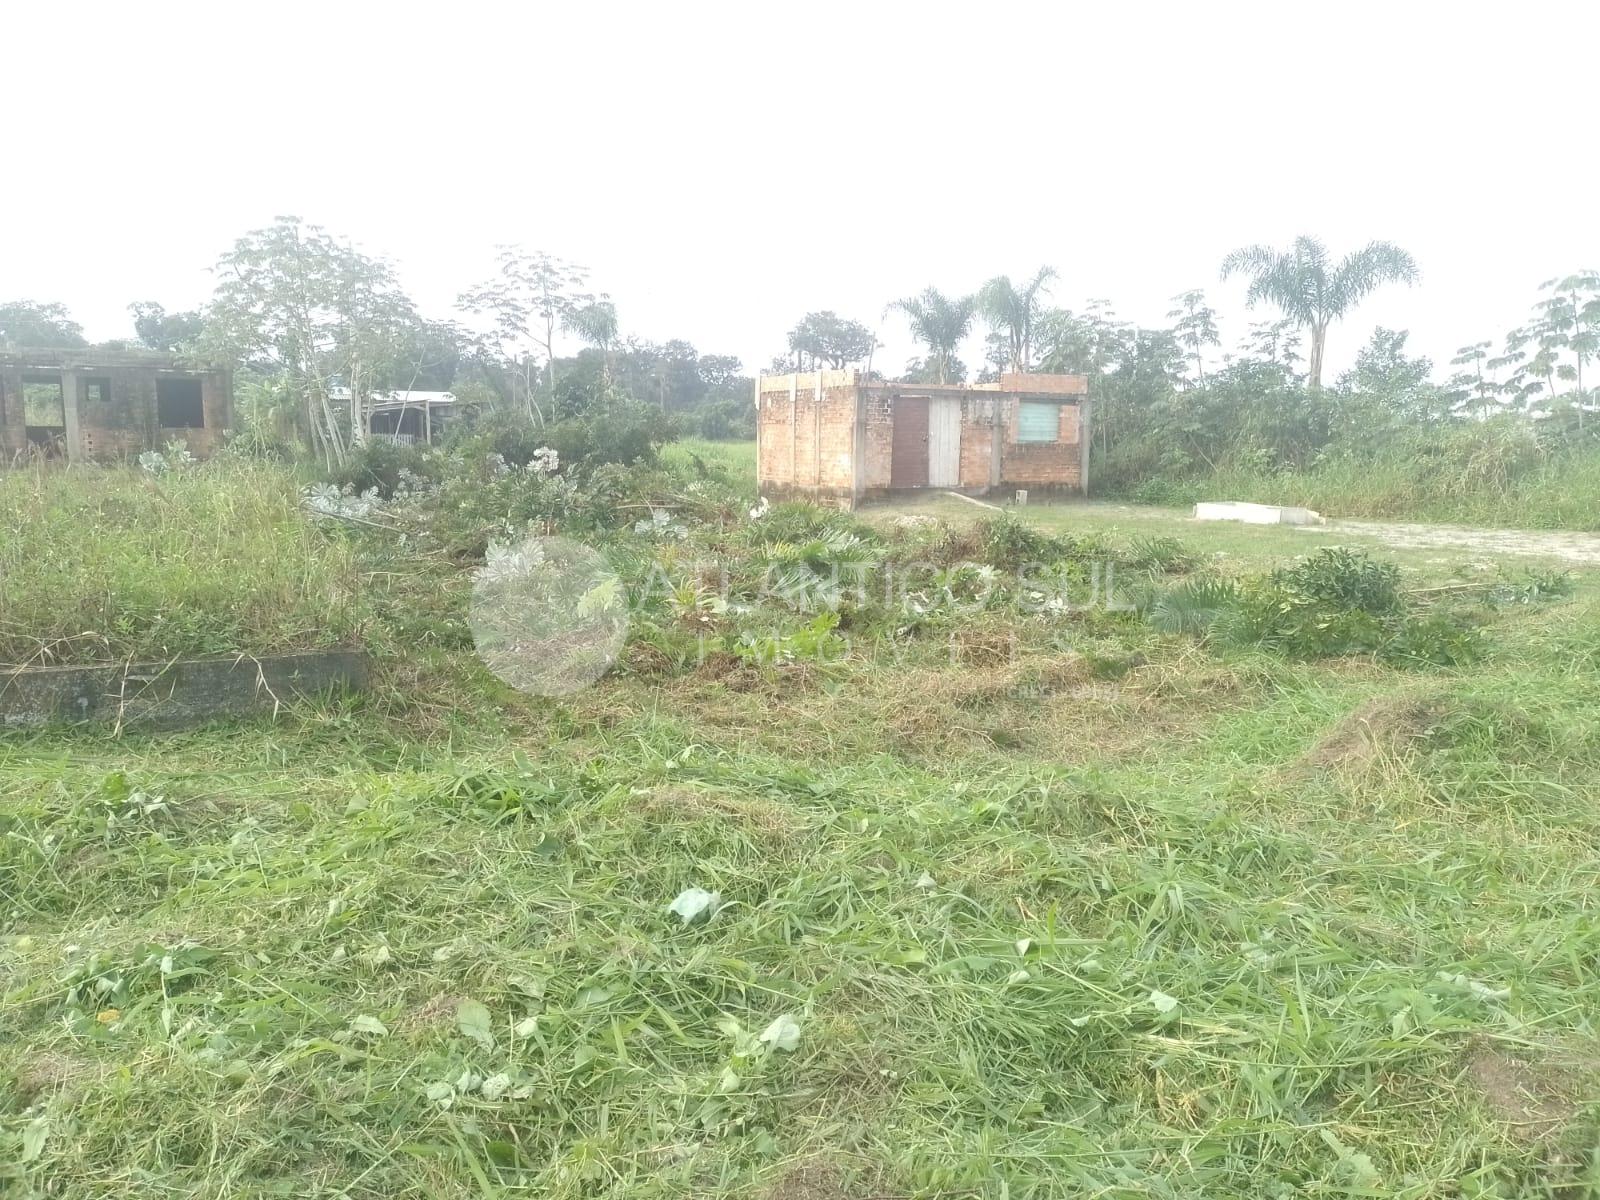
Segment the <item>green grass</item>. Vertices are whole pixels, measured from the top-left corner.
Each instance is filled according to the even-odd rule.
[[[1527,529],[1600,530],[1600,454],[1572,452],[1508,478],[1478,476],[1464,469],[1440,470],[1415,461],[1383,457],[1368,461],[1336,461],[1313,470],[1263,473],[1227,468],[1197,481],[1171,485],[1173,491],[1192,499],[1244,499],[1265,503],[1307,506],[1338,517],[1392,519]]]
[[[298,508],[298,481],[286,468],[230,460],[159,477],[126,471],[38,469],[0,472],[0,663],[170,658],[181,655],[272,652],[339,644],[357,637],[365,615],[359,566],[347,541],[313,525]]]
[[[657,680],[625,671],[562,703],[509,700],[462,658],[432,677],[394,659],[378,696],[262,723],[157,738],[82,731],[0,739],[0,1165],[0,1182],[20,1196],[662,1197],[1027,1196],[1585,1196],[1597,1191],[1600,929],[1591,900],[1600,884],[1600,572],[1582,571],[1572,598],[1487,612],[1488,658],[1468,671],[1401,672],[1360,659],[1300,665],[1253,653],[1219,655],[1126,620],[1072,618],[977,666],[932,653],[763,670],[708,668]],[[1198,526],[1115,506],[1036,507],[1024,516],[1058,530],[1166,534],[1255,570],[1322,543],[1287,531]],[[1457,567],[1438,555],[1380,547],[1427,586],[1447,586]],[[721,894],[713,919],[686,926],[667,906],[689,886]],[[978,510],[945,500],[866,514],[886,527],[909,515],[969,520]],[[792,1051],[756,1040],[784,1014],[801,1027]]]
[[[696,456],[709,466],[721,466],[738,475],[753,479],[755,474],[755,445],[753,441],[743,442],[711,441],[699,438],[687,438],[665,445],[661,452],[662,461],[669,466],[688,466]]]

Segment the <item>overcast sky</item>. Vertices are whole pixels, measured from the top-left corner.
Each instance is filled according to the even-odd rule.
[[[1132,322],[1162,324],[1173,293],[1201,286],[1221,311],[1225,346],[1245,334],[1242,281],[1218,282],[1218,260],[1237,245],[1316,233],[1337,253],[1381,237],[1410,249],[1424,270],[1421,286],[1385,288],[1329,336],[1334,374],[1378,324],[1412,330],[1412,346],[1443,365],[1458,345],[1502,335],[1523,318],[1542,279],[1600,262],[1594,72],[1600,5],[1117,5],[886,4],[730,5],[304,5],[272,4],[8,6],[3,22],[11,137],[0,203],[0,297],[64,301],[96,339],[128,335],[127,302],[153,298],[176,310],[205,300],[215,259],[240,233],[292,212],[390,259],[425,312],[448,317],[456,293],[490,271],[496,243],[516,242],[580,262],[617,302],[625,333],[739,355],[751,369],[766,365],[803,312],[827,307],[881,329],[880,365],[896,372],[914,348],[884,302],[933,284],[954,292],[1051,263],[1062,274],[1053,299],[1071,308],[1105,296]]]

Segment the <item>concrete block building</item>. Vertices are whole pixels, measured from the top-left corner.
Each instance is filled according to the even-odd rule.
[[[173,356],[139,351],[65,350],[21,350],[0,350],[0,465],[31,453],[78,462],[126,460],[175,440],[184,442],[198,458],[218,450],[232,422],[232,374],[229,369],[193,363]]]
[[[1032,494],[1087,494],[1089,433],[1086,375],[1006,374],[994,383],[937,385],[892,383],[869,379],[854,369],[762,376],[756,383],[758,485],[762,495],[771,499],[804,499],[852,508],[865,501],[918,490],[952,490],[973,496],[1027,489]]]

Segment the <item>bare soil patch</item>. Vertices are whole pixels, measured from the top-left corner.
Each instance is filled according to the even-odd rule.
[[[1464,1078],[1477,1091],[1492,1114],[1505,1123],[1519,1140],[1542,1141],[1561,1131],[1583,1108],[1583,1086],[1586,1075],[1593,1076],[1593,1062],[1586,1073],[1578,1063],[1534,1063],[1506,1052],[1486,1040],[1476,1040],[1469,1047],[1464,1058]]]

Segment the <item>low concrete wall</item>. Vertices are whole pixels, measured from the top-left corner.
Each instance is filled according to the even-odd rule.
[[[0,668],[0,729],[36,728],[58,723],[102,721],[144,728],[183,728],[222,718],[275,714],[280,706],[299,698],[340,690],[365,688],[368,667],[363,652],[343,650],[268,656],[86,666]]]
[[[1324,523],[1318,512],[1301,507],[1267,505],[1253,502],[1200,502],[1195,505],[1193,517],[1197,520],[1230,520],[1253,524],[1311,525]]]

